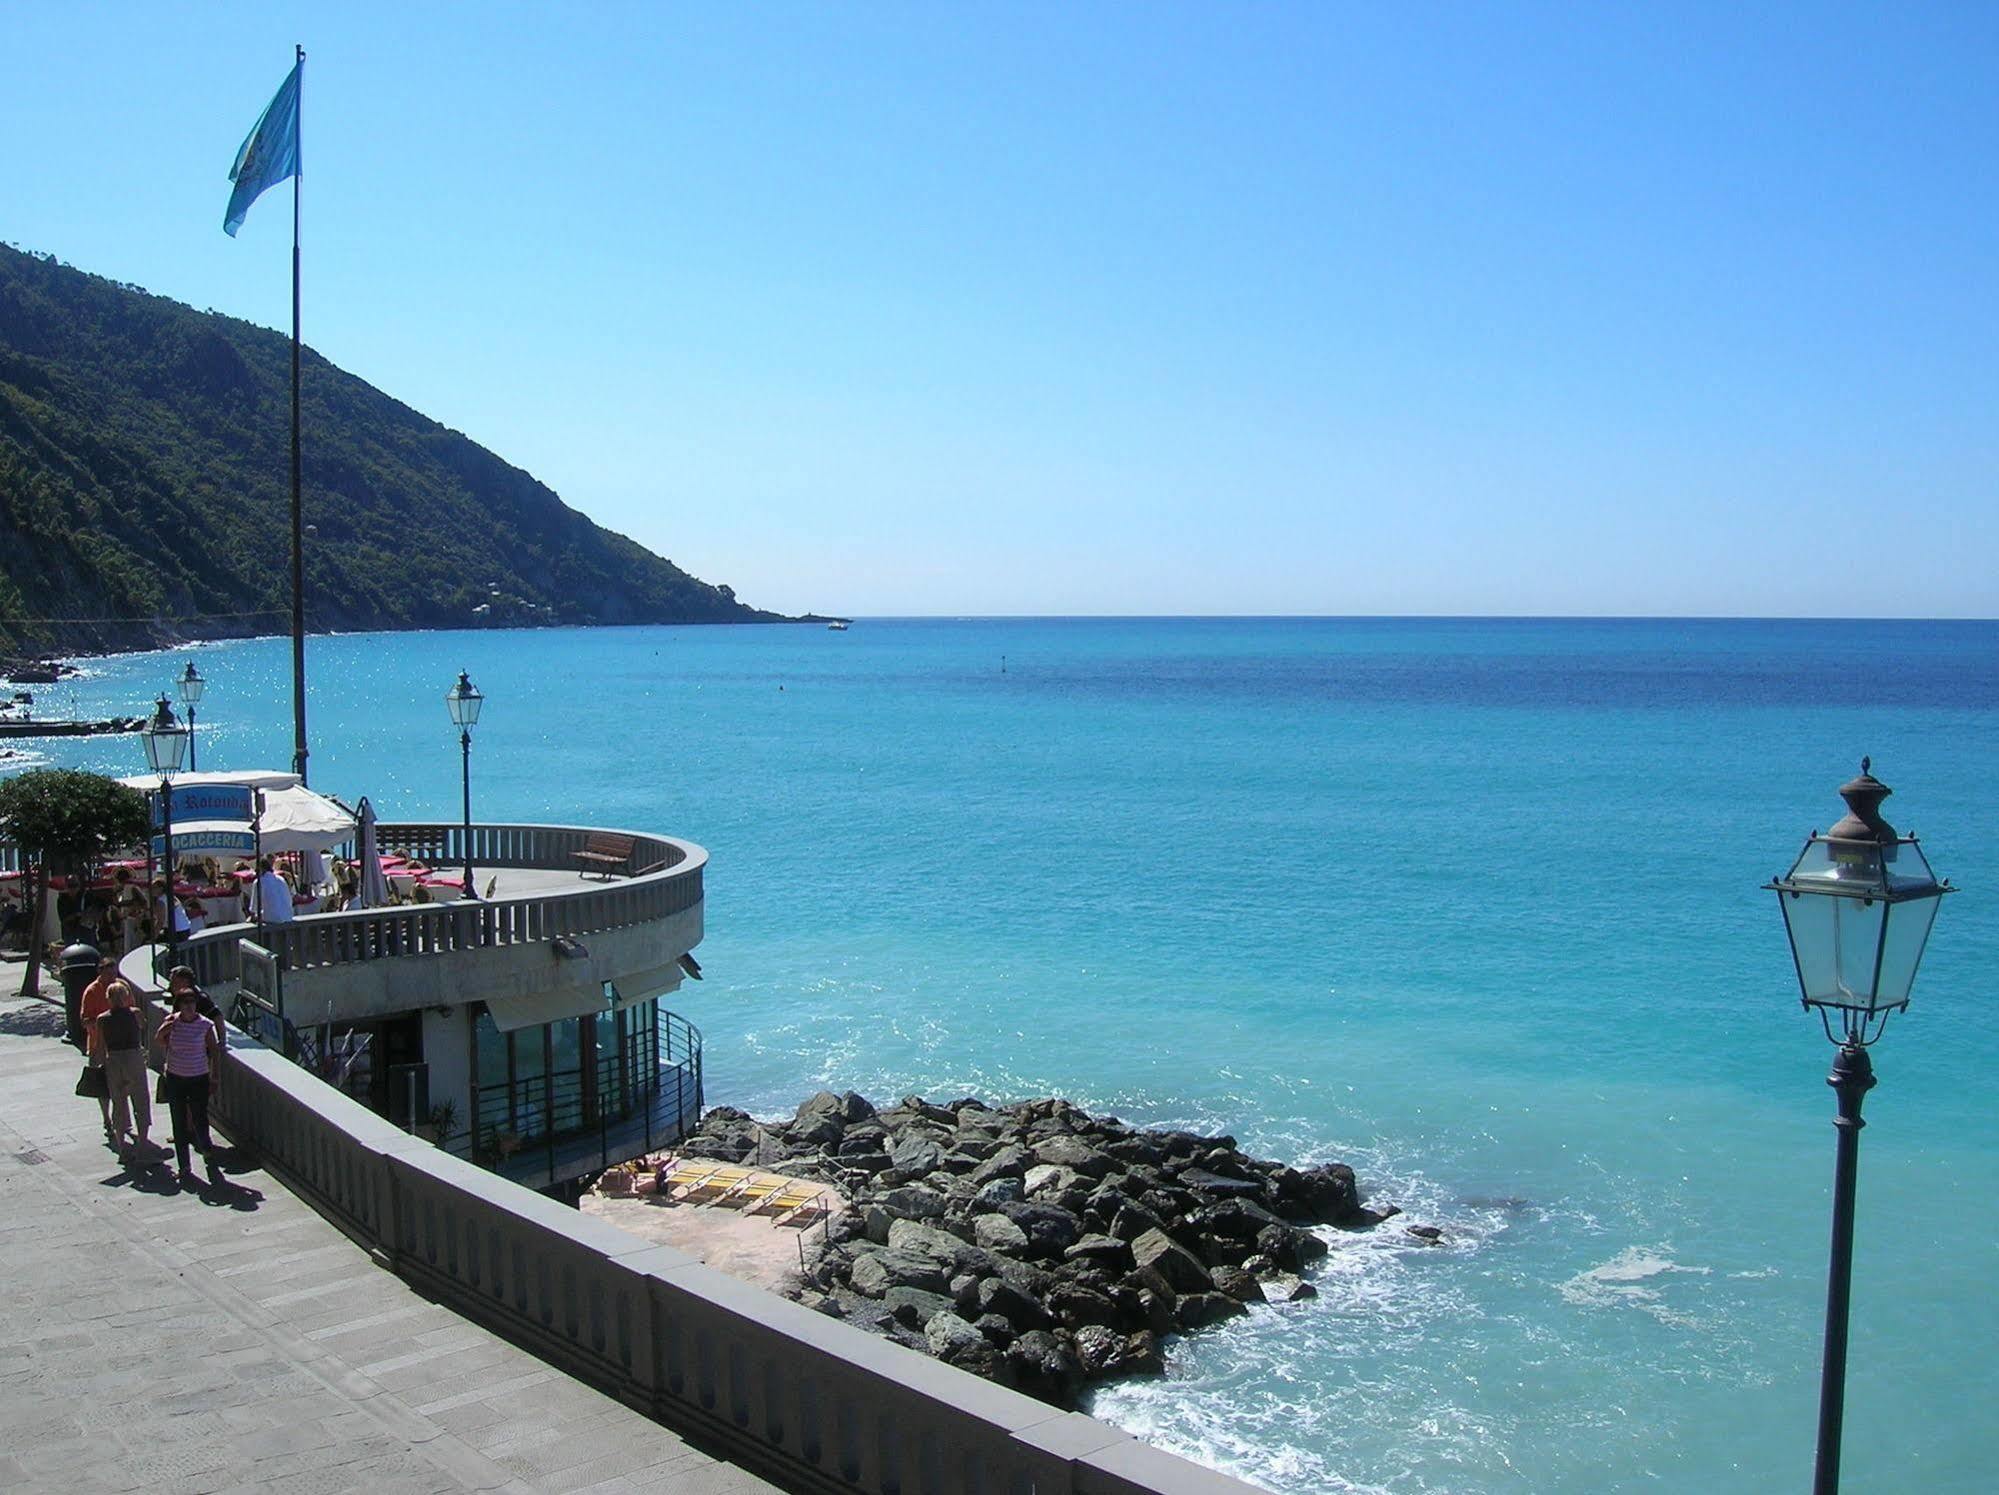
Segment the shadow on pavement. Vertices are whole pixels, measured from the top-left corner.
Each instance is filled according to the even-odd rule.
[[[0,1014],[0,1035],[16,1036],[62,1038],[66,1031],[65,1008],[60,1004],[43,1000]]]

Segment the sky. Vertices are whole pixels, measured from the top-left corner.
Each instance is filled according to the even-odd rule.
[[[761,607],[865,616],[1035,614],[1999,615],[1999,88],[1999,6],[1108,4],[29,5],[0,10],[1,241],[273,328],[289,325],[289,186],[265,194],[234,241],[221,232],[233,154],[304,44],[303,336],[320,354],[548,482],[569,504]]]

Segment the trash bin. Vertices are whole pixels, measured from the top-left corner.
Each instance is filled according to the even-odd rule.
[[[80,1048],[84,1047],[84,1035],[80,1009],[83,992],[97,976],[101,958],[97,948],[84,942],[67,946],[59,956],[60,973],[65,995],[66,1026],[68,1041]]]

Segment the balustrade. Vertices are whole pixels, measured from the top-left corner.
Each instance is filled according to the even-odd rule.
[[[652,1245],[470,1165],[400,1131],[241,1033],[232,1032],[215,1114],[234,1140],[254,1146],[287,1181],[420,1290],[685,1433],[706,1438],[728,1457],[792,1490],[890,1495],[1257,1495],[1252,1486],[1179,1459],[1080,1414],[1062,1412],[714,1271],[673,1248]]]

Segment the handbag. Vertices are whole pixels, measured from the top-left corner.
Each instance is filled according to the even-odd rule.
[[[79,1097],[99,1099],[108,1099],[109,1091],[107,1074],[103,1067],[85,1064],[75,1086],[74,1094]]]
[[[166,1075],[163,1070],[158,1076],[155,1087],[154,1098],[155,1103],[164,1105],[169,1103],[166,1082]]]

